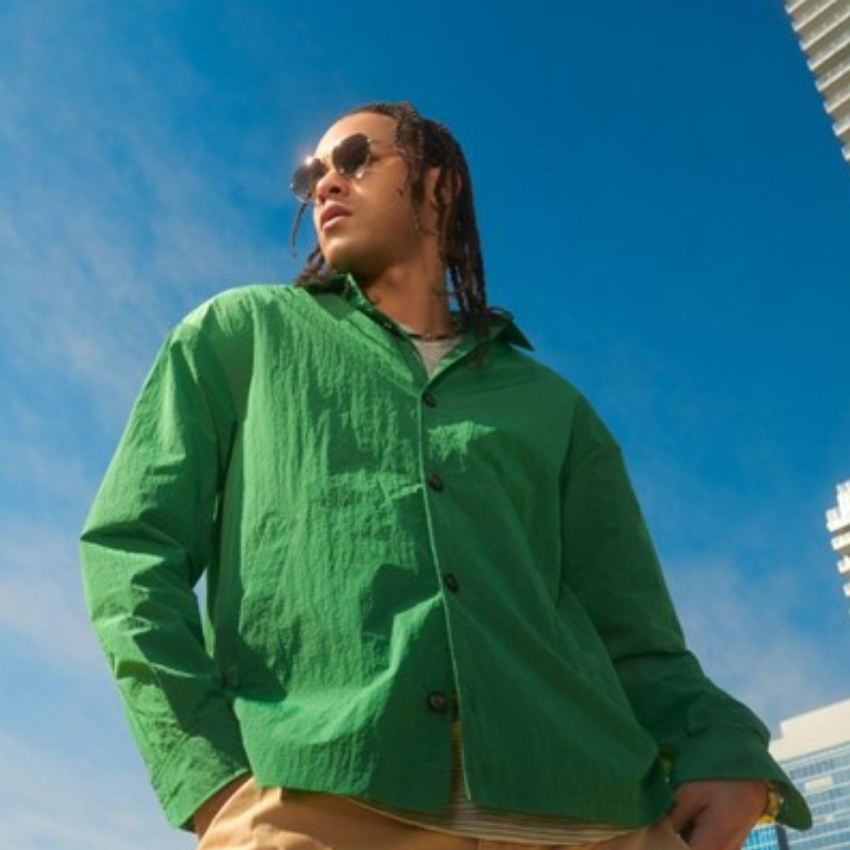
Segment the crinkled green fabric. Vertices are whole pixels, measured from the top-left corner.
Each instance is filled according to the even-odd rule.
[[[651,823],[671,804],[671,782],[718,777],[772,777],[789,790],[784,818],[798,828],[809,821],[805,805],[766,752],[767,730],[747,709],[710,684],[687,649],[617,445],[586,400],[566,381],[521,350],[527,344],[506,313],[495,321],[485,351],[470,332],[429,378],[411,342],[364,297],[352,279],[339,278],[327,287],[251,286],[224,293],[190,314],[168,337],[144,386],[84,528],[82,550],[86,591],[92,618],[121,691],[129,722],[169,820],[184,826],[203,799],[247,769],[263,784],[354,795],[401,807],[435,810],[445,805],[450,791],[452,718],[462,721],[465,780],[471,798],[480,804],[515,811],[555,813],[628,826]],[[204,575],[206,612],[200,615],[194,587]]]

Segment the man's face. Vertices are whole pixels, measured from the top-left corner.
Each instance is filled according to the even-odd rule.
[[[354,273],[363,283],[368,283],[391,268],[415,261],[425,252],[438,251],[432,227],[418,225],[406,183],[409,167],[394,145],[396,121],[388,116],[370,113],[358,113],[343,118],[330,127],[317,146],[314,156],[324,162],[328,170],[315,186],[313,220],[322,254],[328,263],[338,270]],[[331,153],[336,145],[355,134],[362,134],[370,139],[370,158],[365,168],[352,175],[342,175],[333,167]],[[426,187],[433,186],[434,177],[426,181]]]

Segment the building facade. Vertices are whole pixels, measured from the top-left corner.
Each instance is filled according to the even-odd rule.
[[[791,18],[792,24],[815,80],[836,135],[841,143],[844,158],[850,165],[850,0],[784,0],[786,10]]]
[[[850,846],[850,699],[781,722],[781,737],[774,742],[771,751],[807,800],[812,812],[813,826],[810,831],[800,832],[779,828],[773,830],[776,845],[747,843],[748,850],[774,846],[784,850],[848,850]],[[756,830],[750,840],[757,838],[760,830]]]
[[[827,527],[832,536],[832,547],[840,556],[838,563],[838,570],[845,582],[843,587],[845,596],[850,600],[850,480],[837,485],[837,506],[827,511],[826,517]]]

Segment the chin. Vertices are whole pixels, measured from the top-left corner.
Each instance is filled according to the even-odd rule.
[[[336,271],[343,272],[347,272],[351,270],[350,252],[347,252],[338,245],[331,244],[329,245],[323,245],[320,243],[322,254],[325,259],[326,263]]]
[[[330,266],[335,272],[342,273],[348,273],[352,271],[352,265],[348,258],[337,253],[322,253],[328,266]]]
[[[363,263],[358,262],[357,258],[347,251],[330,251],[322,253],[327,263],[336,273],[347,273],[356,276],[363,271]]]

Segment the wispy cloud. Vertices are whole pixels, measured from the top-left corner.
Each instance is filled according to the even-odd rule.
[[[104,665],[86,617],[79,568],[76,557],[76,534],[40,523],[4,523],[1,528],[0,559],[0,634],[5,634],[7,645],[14,645],[17,653],[36,659],[46,675],[51,675],[51,668],[61,669],[63,673],[80,675],[100,669]]]
[[[158,60],[146,73],[130,61],[114,38],[96,44],[97,28],[69,41],[60,14],[52,21],[29,7],[22,7],[16,19],[7,14],[4,23],[14,32],[38,31],[40,37],[26,39],[11,52],[16,66],[0,96],[0,111],[4,116],[0,145],[4,163],[14,163],[2,179],[4,201],[0,206],[0,237],[3,247],[3,278],[10,283],[1,319],[7,367],[69,382],[110,420],[121,418],[158,341],[183,311],[218,289],[245,281],[245,276],[271,278],[284,253],[284,232],[277,245],[264,241],[234,196],[252,192],[268,205],[275,174],[250,167],[248,153],[235,166],[203,143],[204,133],[216,131],[212,112],[189,124],[175,107],[176,100],[203,100],[205,84],[173,47],[160,42]],[[97,82],[86,74],[86,50],[101,52],[110,74]],[[57,77],[56,68],[63,68],[68,79]]]
[[[845,676],[836,677],[836,667],[829,653],[825,652],[823,631],[815,631],[800,622],[800,606],[808,596],[804,574],[779,568],[773,573],[750,576],[735,563],[715,559],[674,563],[669,571],[671,587],[688,639],[710,676],[757,712],[776,730],[778,721],[850,695],[850,680]],[[843,642],[850,644],[846,634]]]
[[[153,847],[170,850],[195,846],[193,838],[168,827],[139,771],[129,771],[110,761],[96,761],[89,755],[70,757],[40,746],[34,739],[20,740],[0,731],[0,846],[7,848],[24,847],[30,850],[110,850],[149,850]]]
[[[110,683],[106,665],[87,619],[76,555],[76,532],[38,522],[12,522],[6,519],[0,527],[0,634],[3,647],[0,669],[4,702],[0,712],[0,847],[26,847],[32,850],[113,850],[143,850],[154,846],[170,850],[193,845],[191,840],[168,827],[151,791],[139,757],[133,754],[129,731],[124,726],[117,690]]]

